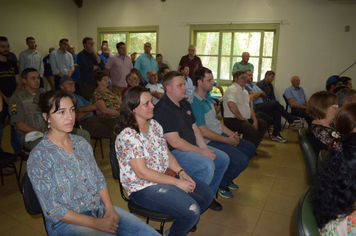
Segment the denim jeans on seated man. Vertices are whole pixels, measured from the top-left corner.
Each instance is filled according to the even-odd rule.
[[[169,214],[175,217],[172,225],[169,231],[169,236],[175,236],[186,235],[188,232],[198,221],[202,212],[204,212],[211,203],[214,195],[210,188],[203,182],[196,178],[192,177],[196,184],[196,187],[193,193],[187,193],[173,185],[159,184],[147,187],[131,194],[130,199],[137,204],[148,209]],[[155,201],[152,199],[160,199],[160,201]],[[197,207],[193,209],[192,204]]]
[[[113,234],[88,227],[81,226],[62,222],[54,225],[50,222],[46,220],[46,229],[49,236],[67,235],[76,236],[110,236],[115,235],[136,236],[159,236],[160,234],[155,230],[143,221],[138,218],[132,214],[118,207],[114,206],[115,210],[120,217],[119,226],[116,234]],[[92,216],[92,212],[83,212],[82,215]]]
[[[223,150],[230,158],[230,163],[220,183],[219,187],[224,187],[228,185],[231,181],[238,177],[240,173],[247,168],[250,159],[255,155],[256,151],[256,146],[252,143],[244,139],[240,139],[240,143],[235,147],[229,144],[220,142],[212,141],[208,143],[210,147],[214,147],[218,149]],[[228,135],[222,134],[223,135],[227,137]]]
[[[217,192],[218,188],[226,170],[229,165],[229,156],[224,152],[218,149],[208,145],[208,148],[215,151],[216,159],[213,161],[207,157],[199,153],[195,152],[188,152],[180,151],[176,149],[172,150],[171,152],[177,160],[180,165],[190,176],[194,176],[208,185],[209,185],[214,194]]]

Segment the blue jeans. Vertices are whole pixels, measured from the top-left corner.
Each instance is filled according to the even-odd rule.
[[[9,116],[9,120],[11,124],[11,122],[9,114],[9,110],[8,106],[4,101],[3,105],[3,109],[0,113],[0,149],[1,153],[3,150],[1,147],[1,143],[3,135],[3,129],[5,125],[5,121],[7,116]],[[16,131],[14,126],[12,125],[10,125],[11,129],[11,144],[13,148],[15,154],[20,153],[21,151],[20,138]]]
[[[120,217],[119,226],[116,234],[112,234],[107,232],[100,231],[92,228],[81,226],[60,222],[54,225],[50,222],[46,220],[46,229],[49,236],[56,236],[61,235],[65,236],[69,235],[74,236],[80,236],[84,235],[89,236],[106,236],[117,235],[140,236],[159,236],[160,234],[143,221],[138,218],[132,214],[118,207],[114,206],[115,211],[117,212]],[[81,214],[85,215],[92,216],[92,212],[84,212]]]
[[[230,163],[224,175],[220,184],[220,187],[223,187],[227,185],[238,176],[241,172],[247,168],[250,159],[254,156],[256,152],[256,148],[254,144],[244,139],[240,139],[240,144],[235,147],[231,145],[225,143],[213,141],[209,141],[209,146],[211,146],[224,151],[226,153],[227,153],[230,159]],[[223,135],[227,137],[228,135],[222,134]]]
[[[208,185],[209,185],[214,194],[216,193],[225,172],[229,164],[229,156],[224,152],[220,150],[210,146],[208,148],[215,151],[216,159],[213,161],[207,157],[199,153],[195,152],[183,152],[176,149],[172,150],[171,152],[175,157],[180,165],[190,176],[194,176]]]
[[[211,203],[214,195],[210,188],[203,182],[193,177],[192,178],[196,183],[196,187],[193,193],[187,193],[173,185],[159,184],[147,187],[130,195],[130,199],[137,204],[148,209],[169,214],[175,217],[174,218],[171,228],[169,230],[169,236],[176,236],[186,235],[191,228],[198,222],[200,215]]]

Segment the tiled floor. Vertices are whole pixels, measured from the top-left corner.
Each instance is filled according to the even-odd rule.
[[[258,155],[251,160],[248,167],[234,182],[240,186],[239,190],[234,192],[234,199],[223,199],[219,196],[218,201],[225,207],[220,213],[209,210],[203,213],[196,232],[189,235],[250,236],[248,235],[274,236],[295,235],[295,212],[298,201],[306,186],[304,165],[298,143],[296,130],[286,130],[281,133],[288,141],[284,144],[271,141],[266,135],[258,150]],[[16,184],[14,176],[8,176],[4,178],[5,184],[0,190],[0,235],[5,236],[30,235],[46,235],[41,216],[31,217],[26,211],[20,194]],[[96,151],[96,159],[107,180],[113,203],[118,206],[127,209],[126,204],[119,195],[118,184],[112,177],[108,154],[108,140],[103,140],[105,158],[101,159],[100,147]],[[5,151],[13,152],[10,143],[9,126],[6,126],[2,143]],[[152,221],[149,225],[158,228],[159,223]],[[167,222],[165,228],[169,227],[171,223]]]

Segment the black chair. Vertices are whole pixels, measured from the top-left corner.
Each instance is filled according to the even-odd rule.
[[[36,195],[33,189],[32,183],[31,183],[29,178],[27,174],[27,172],[25,172],[25,173],[22,180],[22,188],[23,198],[26,210],[30,215],[33,215],[42,214],[42,216],[44,224],[45,229],[46,229],[45,224],[46,226],[45,221],[41,207]]]
[[[308,188],[304,193],[301,198],[298,204],[297,211],[296,222],[298,234],[300,236],[318,236],[320,235],[314,214],[313,214],[310,202],[310,188]]]
[[[6,152],[0,152],[0,170],[1,182],[2,186],[4,186],[4,182],[3,177],[4,177],[3,168],[4,168],[8,167],[13,169],[20,192],[21,192],[20,179],[19,175],[16,168],[15,162],[17,161],[17,157],[13,154]]]
[[[301,128],[298,133],[298,138],[299,144],[303,157],[304,160],[307,177],[308,184],[311,184],[313,177],[316,175],[317,171],[317,156],[316,156],[312,146],[307,136],[309,132],[307,128]]]
[[[96,138],[92,137],[92,139],[95,139],[94,150],[93,150],[95,154],[96,144],[97,146],[97,142],[99,139],[101,151],[102,159],[104,159],[103,151],[102,142],[101,138]]]
[[[124,200],[128,202],[128,208],[130,212],[147,218],[146,223],[148,224],[150,218],[161,221],[160,228],[161,229],[157,230],[161,235],[163,235],[163,231],[164,225],[166,220],[172,220],[175,218],[174,217],[168,214],[150,210],[142,207],[136,204],[130,200],[128,196],[126,196],[126,195],[120,181],[120,171],[116,153],[115,146],[113,143],[110,147],[110,160],[112,169],[113,177],[114,179],[119,180],[119,187],[121,195]]]
[[[20,163],[19,174],[19,178],[20,178],[22,173],[22,169],[23,161],[27,161],[28,159],[28,157],[23,156],[19,157],[21,158]],[[29,153],[32,151],[29,149],[24,146],[22,146],[22,151],[25,153]]]
[[[283,97],[285,101],[286,105],[285,110],[288,111],[288,109],[290,106],[290,105],[287,98],[286,97],[284,93],[283,96]],[[304,128],[304,120],[306,120],[302,117],[298,117],[299,119],[303,121],[302,124],[302,128]],[[285,122],[283,126],[283,130],[284,129],[287,122],[287,120],[285,120]],[[289,128],[291,124],[289,124],[288,128]]]

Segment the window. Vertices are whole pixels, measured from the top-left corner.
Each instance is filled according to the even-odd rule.
[[[191,25],[192,37],[192,44],[196,45],[196,54],[202,59],[202,64],[212,70],[215,78],[219,84],[227,86],[231,84],[232,76],[232,69],[235,62],[240,62],[242,53],[246,51],[250,53],[250,57],[249,62],[254,65],[254,81],[256,82],[264,78],[265,71],[274,70],[276,66],[277,45],[279,29],[279,24],[248,24],[244,25]]]
[[[118,53],[117,52],[116,45],[119,42],[124,42],[126,45],[127,53],[136,52],[138,56],[144,52],[144,43],[149,42],[151,43],[152,48],[151,52],[153,55],[157,54],[157,49],[158,41],[157,43],[158,26],[148,26],[146,27],[132,27],[128,28],[124,27],[120,28],[98,28],[98,47],[100,47],[103,40],[107,40],[108,42],[110,51],[114,54]]]

